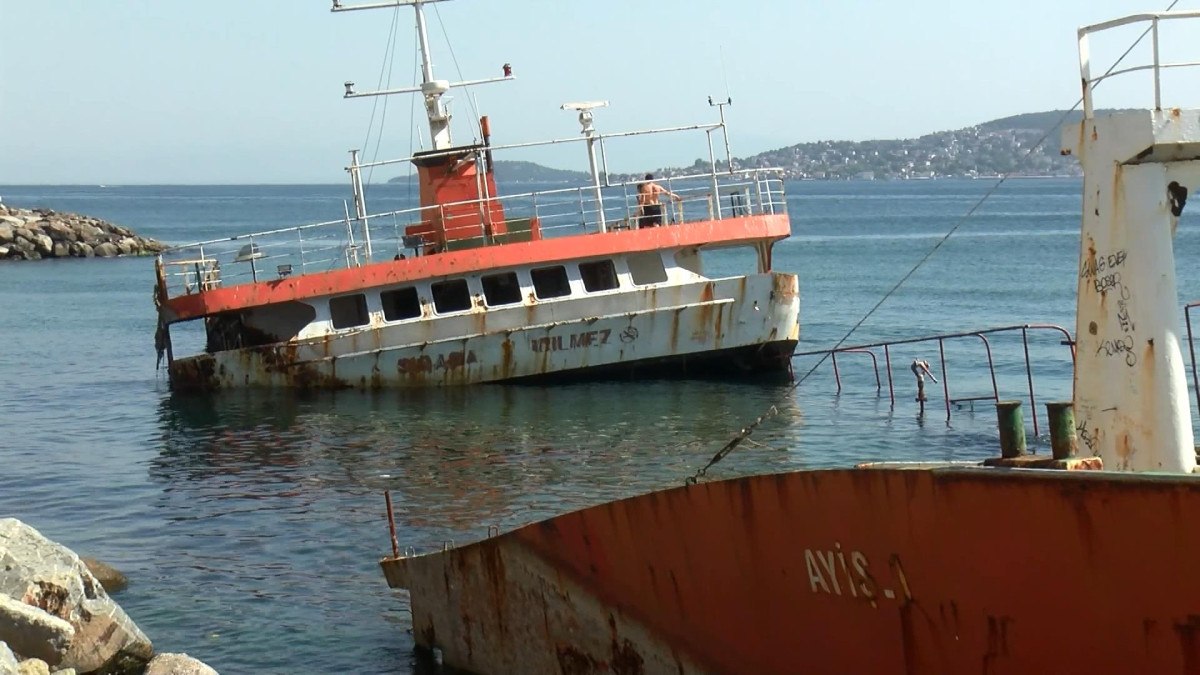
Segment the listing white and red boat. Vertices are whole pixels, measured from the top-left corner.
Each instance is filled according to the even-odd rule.
[[[492,144],[489,118],[481,116],[472,144],[453,144],[445,92],[514,78],[508,63],[499,77],[452,83],[434,77],[421,0],[398,0],[354,7],[334,2],[333,12],[405,6],[415,9],[423,80],[417,87],[360,92],[347,82],[346,98],[415,93],[424,99],[432,147],[402,159],[362,162],[354,151],[349,168],[352,198],[342,219],[189,244],[164,251],[157,263],[158,346],[174,390],[210,390],[249,386],[312,388],[378,388],[603,377],[788,377],[799,330],[797,276],[772,271],[772,246],[791,235],[783,185],[777,171],[736,171],[729,156],[723,105],[718,122],[605,134],[596,129],[593,110],[605,102],[572,102],[560,106],[577,114],[583,132],[573,137],[504,145]],[[709,165],[702,173],[672,176],[659,182],[679,198],[662,205],[662,225],[651,226],[638,207],[638,180],[616,180],[608,170],[607,139],[686,133],[706,142]],[[507,150],[563,143],[582,144],[591,180],[580,186],[500,196],[493,157]],[[409,164],[416,167],[420,205],[378,213],[367,211],[363,170]],[[186,323],[204,328],[192,354],[180,354],[172,335]],[[712,144],[717,133],[727,149],[724,163],[715,159]],[[727,274],[730,260],[746,265],[742,274]]]

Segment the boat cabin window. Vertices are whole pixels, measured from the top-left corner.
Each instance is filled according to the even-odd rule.
[[[438,313],[448,313],[469,310],[472,305],[471,297],[466,279],[452,279],[431,284],[431,290],[435,307]]]
[[[380,296],[385,319],[389,321],[396,321],[420,317],[422,312],[417,290],[414,286],[382,292]]]
[[[540,299],[554,298],[569,295],[571,291],[565,267],[561,266],[553,266],[555,267],[537,268],[531,270],[531,276],[536,296]]]
[[[628,256],[627,260],[632,282],[636,285],[645,285],[664,282],[668,279],[661,255],[657,252],[634,253]]]
[[[703,275],[703,268],[698,250],[695,248],[688,248],[676,252],[675,257],[676,266],[699,275]]]
[[[365,295],[361,294],[356,294],[330,298],[329,306],[333,327],[337,329],[349,328],[369,324],[369,318]]]
[[[595,292],[613,289],[617,288],[619,284],[614,265],[611,259],[578,264],[585,290],[589,292]]]
[[[520,286],[515,272],[502,273],[482,276],[481,281],[486,302],[488,306],[495,306],[519,303],[522,299]]]

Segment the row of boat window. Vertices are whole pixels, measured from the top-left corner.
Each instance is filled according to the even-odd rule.
[[[472,296],[466,278],[455,278],[432,283],[429,288],[436,313],[445,314],[469,310],[472,306]],[[480,276],[480,281],[485,302],[489,308],[522,303],[522,290],[515,270]],[[366,295],[360,293],[330,298],[329,305],[332,324],[335,329],[351,328],[370,324]],[[415,285],[381,292],[380,298],[385,321],[389,322],[417,318],[422,315],[421,302]],[[558,265],[531,269],[530,276],[535,297],[540,300],[563,297],[572,294],[566,266]],[[578,263],[578,268],[585,291],[591,293],[615,289],[621,285],[612,259]],[[628,259],[632,282],[637,286],[667,281],[667,274],[658,253],[632,256]]]

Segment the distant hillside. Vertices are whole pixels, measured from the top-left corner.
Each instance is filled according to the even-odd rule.
[[[958,130],[938,132],[911,139],[856,141],[822,141],[798,144],[733,160],[736,168],[781,168],[789,179],[899,179],[994,176],[1000,174],[1020,176],[1077,176],[1082,174],[1076,158],[1060,156],[1060,126],[1064,123],[1076,123],[1083,118],[1081,111],[1047,111],[1005,117]],[[590,176],[584,172],[554,169],[525,161],[496,161],[496,177],[506,182],[587,182]],[[708,172],[708,161],[697,159],[691,166],[658,168],[653,172],[661,177]],[[611,180],[638,180],[635,174],[611,174]],[[1108,114],[1114,110],[1098,110],[1097,114]]]
[[[828,141],[799,144],[763,153],[737,161],[741,167],[782,167],[791,178],[840,179],[889,179],[990,176],[1000,174],[1030,176],[1072,176],[1082,174],[1076,158],[1060,156],[1060,123],[1079,122],[1082,112],[1048,111],[1006,117],[963,129],[939,132],[913,139],[861,141]],[[1042,144],[1031,150],[1040,139]]]
[[[495,174],[497,179],[504,182],[537,182],[544,183],[565,182],[576,183],[589,180],[589,175],[585,172],[557,169],[525,161],[514,161],[496,160],[495,165]],[[387,181],[391,183],[403,182],[408,180],[408,176],[398,176]]]
[[[577,182],[589,180],[590,176],[587,172],[557,169],[525,161],[495,160],[495,172],[497,179],[507,182]]]
[[[1082,175],[1076,158],[1060,156],[1060,123],[1079,122],[1083,113],[1074,111],[1064,117],[1065,111],[1048,111],[1006,117],[959,130],[938,132],[913,139],[854,141],[823,141],[798,144],[733,160],[737,168],[771,167],[782,168],[788,179],[896,179],[993,176],[1000,174],[1030,176],[1071,176]],[[708,161],[698,159],[692,166],[656,170],[663,175],[677,175],[708,171]],[[1043,143],[1031,152],[1030,148],[1044,137]]]

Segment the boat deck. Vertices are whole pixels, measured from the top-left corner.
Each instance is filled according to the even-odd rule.
[[[348,206],[346,218],[174,246],[160,254],[168,299],[221,288],[358,267],[377,262],[530,241],[587,234],[638,229],[637,185],[642,181],[626,181],[605,185],[598,200],[594,185],[536,191],[427,207],[413,207],[370,214],[360,219],[352,216]],[[664,205],[664,226],[760,215],[783,215],[787,208],[783,182],[776,170],[760,170],[734,173],[706,173],[664,178],[659,182],[683,199]],[[489,212],[495,203],[503,206],[506,216],[502,233],[490,233],[476,224],[456,232],[453,238],[435,246],[421,230],[421,223],[434,219],[446,223],[446,231],[454,229],[455,213],[471,213],[469,219],[478,224],[480,212]]]

